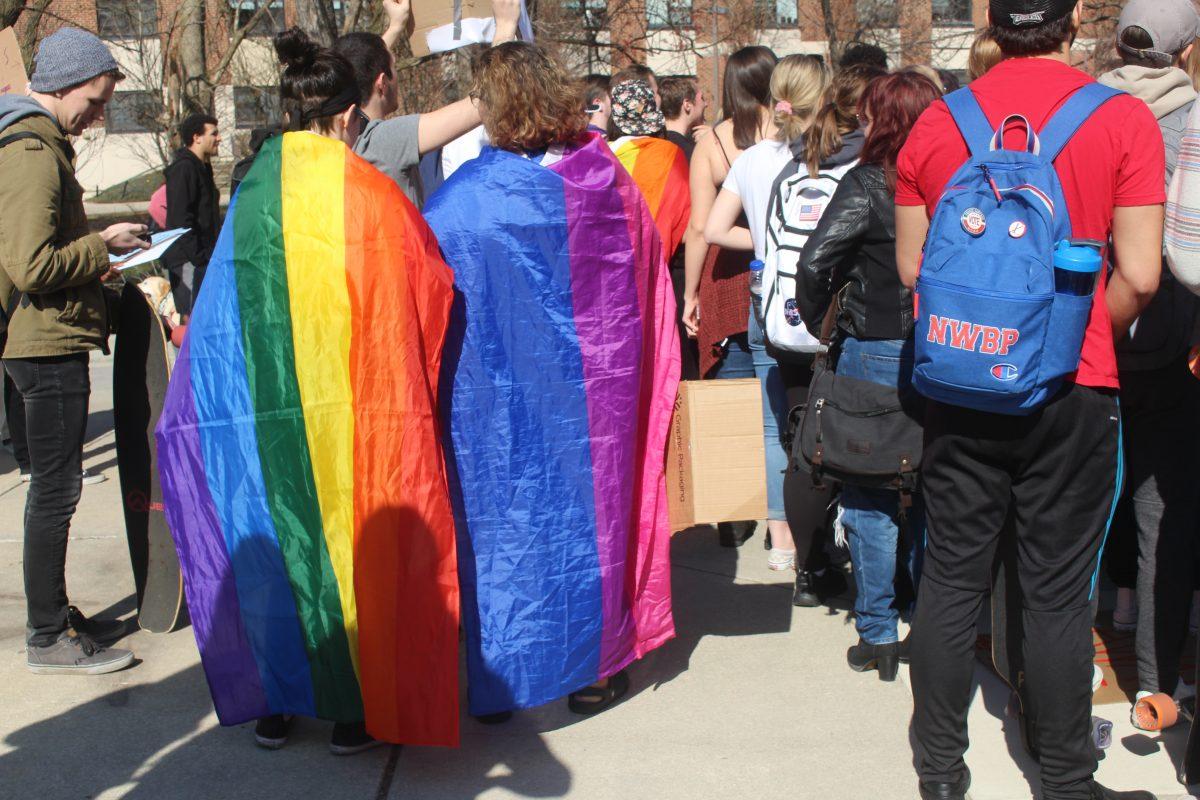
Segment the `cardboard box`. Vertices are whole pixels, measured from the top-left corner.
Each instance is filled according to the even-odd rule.
[[[495,28],[492,0],[437,0],[412,0],[409,43],[414,56],[420,57],[435,52],[442,52],[471,44],[490,42],[494,36]],[[458,8],[460,25],[456,37],[455,24],[456,4]]]
[[[680,384],[669,439],[666,471],[671,527],[675,532],[696,525],[732,521],[765,519],[767,513],[766,480],[761,391],[758,379],[687,381]]]
[[[0,94],[10,94],[25,95],[28,82],[19,45],[14,31],[11,27],[0,30]]]

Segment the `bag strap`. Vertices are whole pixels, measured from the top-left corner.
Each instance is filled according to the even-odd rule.
[[[10,144],[23,140],[31,139],[40,141],[45,144],[41,137],[30,131],[22,131],[0,138],[0,149]]]
[[[847,284],[832,297],[830,305],[822,322],[819,337],[820,344],[824,346],[826,352],[828,351],[837,317],[844,307],[843,296],[847,290],[848,292],[849,284]]]
[[[968,86],[948,94],[943,97],[953,119],[964,139],[972,157],[979,157],[989,151],[994,132],[976,97]]]
[[[1041,154],[1050,161],[1054,161],[1079,128],[1102,106],[1114,97],[1125,93],[1093,81],[1077,90],[1063,105],[1044,126],[1039,136],[1041,143]]]

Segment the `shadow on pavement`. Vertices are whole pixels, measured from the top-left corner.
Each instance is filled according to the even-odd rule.
[[[738,558],[763,557],[757,537],[738,549],[719,547],[715,529],[699,529],[676,535],[672,542],[672,587],[676,637],[634,665],[631,669],[634,693],[653,685],[656,689],[688,670],[693,652],[705,636],[749,636],[790,631],[793,609],[790,602],[792,586],[788,583],[736,583]]]
[[[230,798],[289,798],[323,796],[372,800],[390,748],[380,748],[349,758],[337,758],[327,751],[330,723],[298,719],[287,747],[275,753],[255,747],[250,724],[232,728],[210,727],[212,708],[203,674],[198,663],[155,683],[123,686],[60,714],[19,729],[3,740],[12,750],[0,757],[4,797],[95,797],[109,790],[116,796],[138,800],[197,797]],[[54,678],[44,678],[47,690],[70,691],[73,683],[111,678]]]

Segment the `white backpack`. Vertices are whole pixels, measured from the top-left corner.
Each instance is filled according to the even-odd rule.
[[[797,275],[803,247],[813,232],[844,175],[857,164],[856,160],[830,169],[822,169],[815,178],[809,176],[806,165],[793,161],[776,178],[768,205],[763,281],[763,329],[767,343],[776,350],[787,352],[812,353],[821,349],[818,339],[812,335],[802,321],[795,298],[798,290]]]

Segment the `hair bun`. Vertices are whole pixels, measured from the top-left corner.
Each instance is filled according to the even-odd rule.
[[[278,57],[286,69],[306,70],[314,64],[321,51],[320,45],[312,40],[299,27],[293,27],[276,35],[274,39],[274,47]]]

